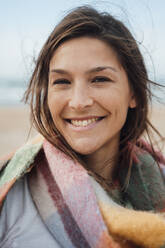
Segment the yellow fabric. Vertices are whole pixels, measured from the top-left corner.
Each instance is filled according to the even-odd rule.
[[[143,247],[155,248],[159,248],[165,244],[165,220],[163,215],[144,211],[137,211],[119,206],[111,206],[107,203],[99,201],[99,205],[105,222],[111,234],[116,236],[121,237],[134,242],[134,243]]]

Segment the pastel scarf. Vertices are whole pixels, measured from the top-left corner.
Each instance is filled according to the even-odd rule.
[[[135,164],[127,192],[130,198],[131,206],[138,205],[136,209],[145,209],[142,211],[133,209],[117,204],[92,177],[88,175],[87,171],[78,163],[73,161],[45,140],[41,150],[42,144],[37,141],[20,149],[4,169],[0,175],[0,203],[3,200],[6,194],[15,181],[26,173],[30,172],[28,176],[30,190],[34,201],[40,215],[43,221],[54,238],[57,240],[61,247],[100,248],[140,247],[161,248],[165,247],[165,221],[164,217],[165,199],[165,188],[161,172],[153,163],[154,159],[148,162],[148,153],[143,153],[140,161],[147,162],[146,171],[138,169],[145,166],[143,163]],[[145,174],[147,170],[147,177],[152,176],[147,180]],[[154,167],[154,176],[151,168]],[[165,165],[161,165],[163,169]]]
[[[30,178],[30,182],[33,199],[44,222],[54,237],[62,247],[80,247],[104,248],[112,247],[116,248],[123,247],[138,247],[139,244],[142,247],[163,247],[165,244],[165,220],[161,214],[156,214],[145,211],[137,211],[123,207],[114,202],[111,198],[95,180],[88,175],[86,170],[79,164],[73,161],[60,151],[47,142],[43,143],[44,153],[40,154],[40,160]]]

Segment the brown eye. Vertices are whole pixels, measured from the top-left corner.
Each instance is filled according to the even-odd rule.
[[[68,84],[70,84],[70,81],[66,79],[58,79],[54,81],[53,84],[54,85]]]
[[[98,76],[100,77],[96,77],[91,81],[94,83],[96,83],[99,82],[97,83],[102,82],[111,82],[109,81],[113,82],[112,81],[110,78],[106,77]]]

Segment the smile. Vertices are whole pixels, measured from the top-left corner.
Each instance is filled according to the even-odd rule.
[[[95,118],[85,119],[81,120],[77,119],[67,119],[67,123],[68,122],[74,126],[77,127],[86,127],[99,121],[103,119],[105,117],[97,117]]]
[[[90,124],[95,122],[98,121],[99,118],[91,118],[93,119],[83,120],[79,121],[81,120],[71,120],[71,124],[75,126],[84,126],[82,127],[86,126],[90,125]]]

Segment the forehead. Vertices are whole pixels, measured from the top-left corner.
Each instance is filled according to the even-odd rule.
[[[117,67],[121,67],[121,65],[117,55],[115,51],[110,45],[105,42],[95,38],[87,37],[79,37],[81,38],[76,38],[66,41],[59,46],[55,51],[51,59],[50,64],[50,69],[54,66],[58,66],[63,67],[67,66],[71,63],[77,63],[82,64],[82,67],[89,66],[92,62],[93,66],[99,66],[105,63],[109,63],[113,64]]]

